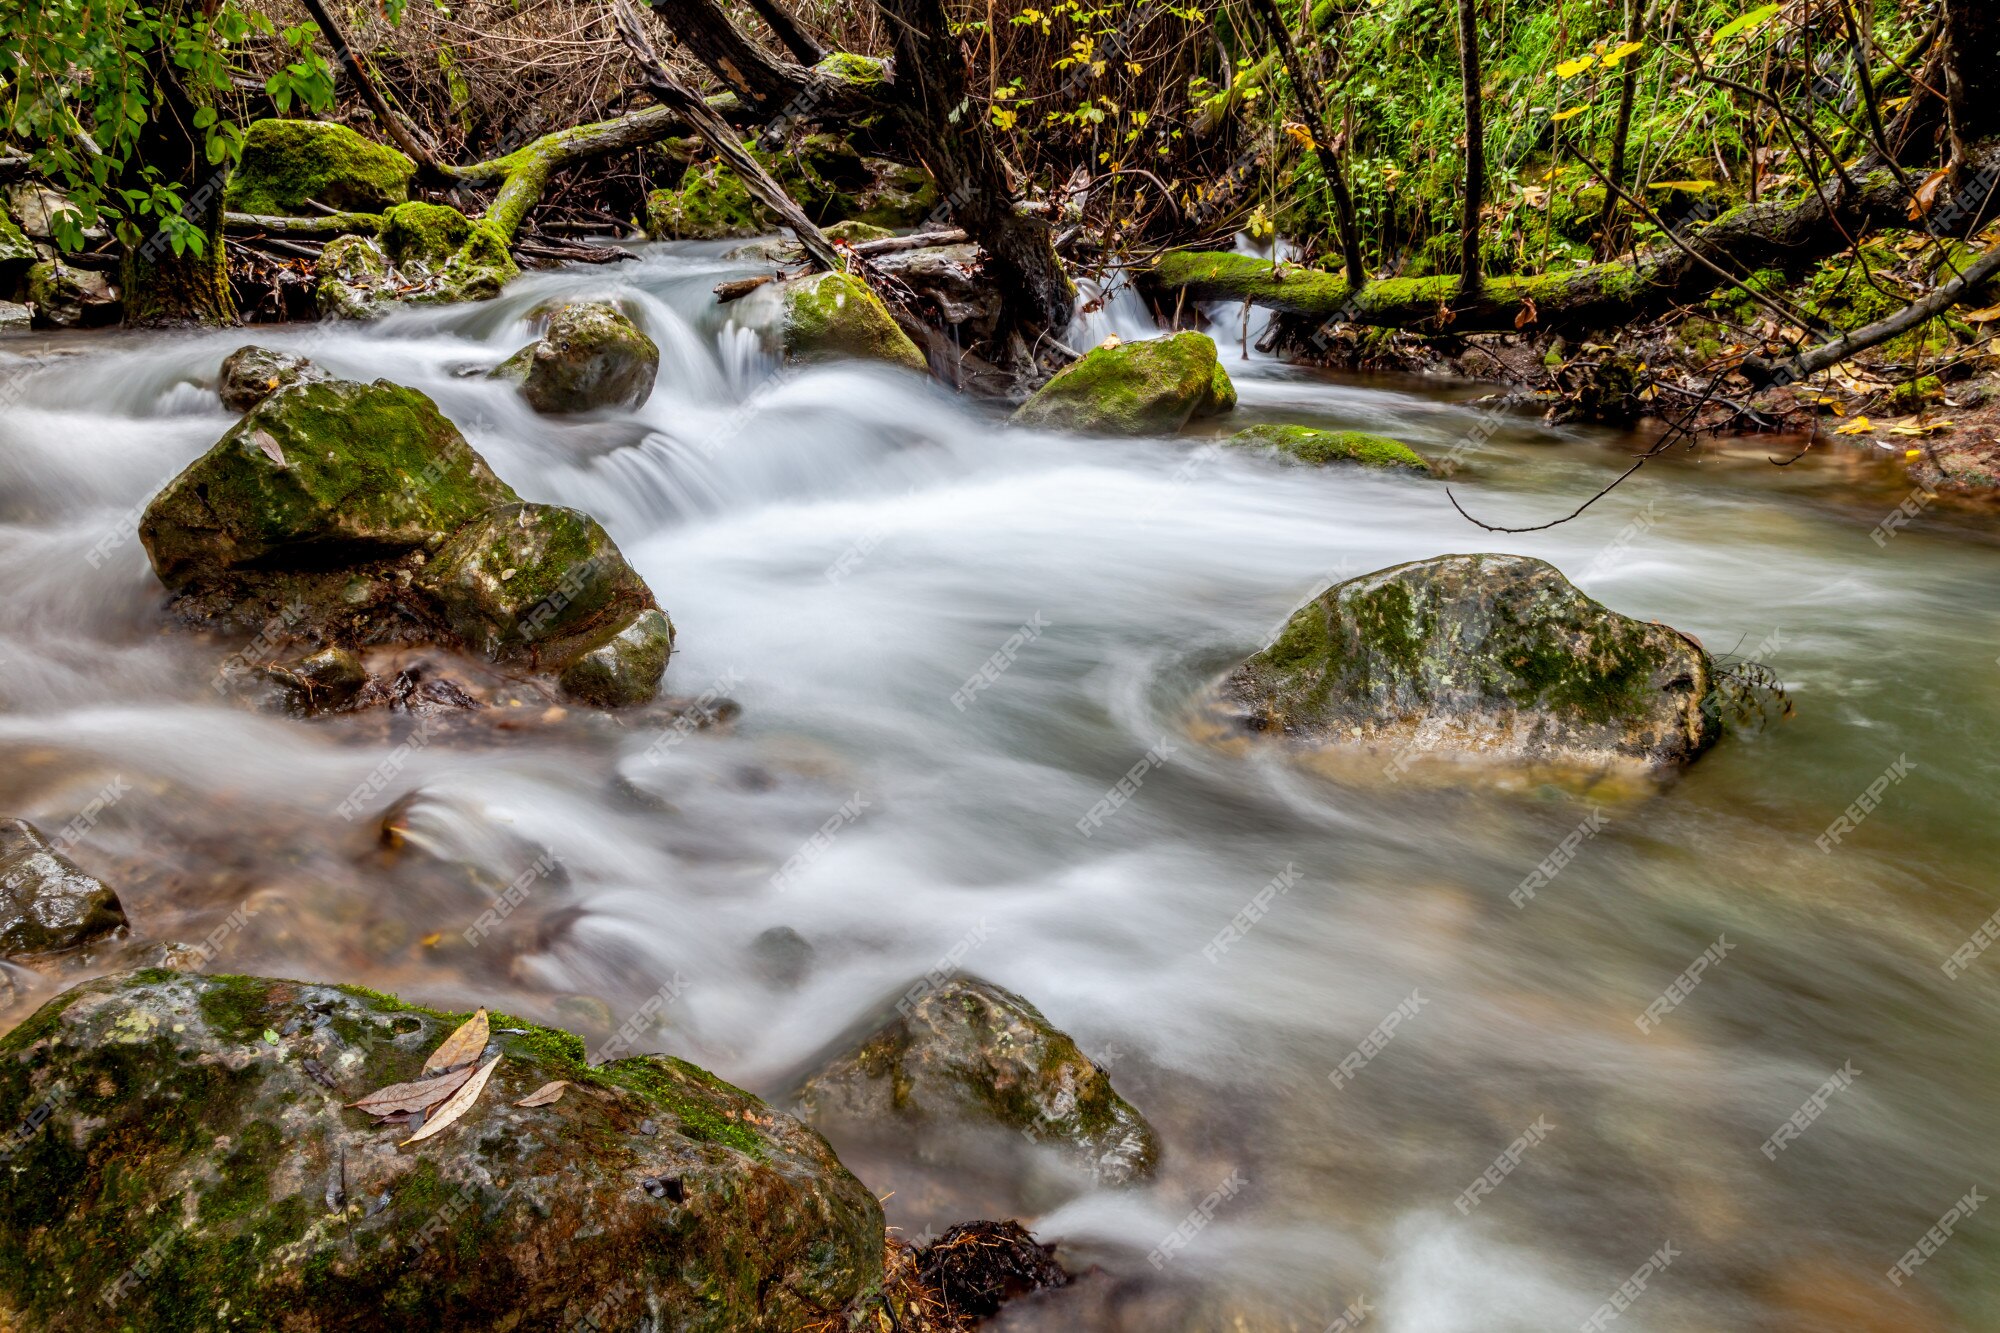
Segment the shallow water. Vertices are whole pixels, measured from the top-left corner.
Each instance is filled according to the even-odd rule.
[[[528,277],[489,306],[402,314],[376,326],[255,330],[349,378],[387,377],[430,393],[517,491],[595,512],[668,607],[681,637],[667,687],[741,702],[733,729],[693,733],[554,714],[493,742],[418,743],[354,719],[309,724],[241,709],[213,687],[229,644],[171,631],[133,528],[139,506],[230,424],[210,389],[218,363],[246,334],[0,342],[0,541],[0,807],[56,832],[108,787],[116,796],[71,854],[120,888],[139,939],[217,940],[217,969],[365,983],[444,1005],[483,1004],[602,1032],[665,993],[663,1047],[776,1098],[820,1050],[944,959],[1020,992],[1102,1060],[1167,1143],[1157,1182],[1115,1194],[1049,1176],[929,1178],[858,1148],[851,1160],[909,1235],[972,1215],[1018,1211],[1090,1276],[1005,1316],[1015,1329],[1326,1329],[1359,1301],[1383,1333],[1496,1333],[1582,1326],[1664,1245],[1672,1256],[1610,1325],[1622,1329],[1982,1329],[2000,1326],[2000,1214],[1978,1212],[1898,1286],[1886,1274],[1969,1188],[2000,1185],[2000,957],[1941,966],[1996,907],[2000,551],[1932,514],[1879,544],[1870,534],[1907,492],[1853,454],[1770,467],[1768,441],[1669,455],[1570,525],[1514,536],[1480,532],[1433,482],[1284,467],[1179,441],[1085,441],[1004,430],[999,415],[897,374],[852,366],[785,374],[707,298],[731,266],[700,246],[653,249],[639,265]],[[1558,791],[1439,790],[1396,778],[1334,784],[1269,757],[1203,747],[1183,729],[1193,697],[1335,579],[1442,552],[1499,549],[1550,558],[1599,599],[1774,668],[1797,709],[1791,720],[1728,739],[1656,800],[1597,803]],[[1471,386],[1339,379],[1240,357],[1229,311],[1216,329],[1243,400],[1236,418],[1378,428],[1459,465],[1451,491],[1488,523],[1539,523],[1566,511],[1624,467],[1635,438],[1483,416]],[[626,300],[665,353],[659,388],[642,412],[557,423],[475,376],[527,341],[538,304],[580,294]],[[780,925],[812,942],[813,966],[795,989],[771,980],[754,941]],[[1899,756],[1914,767],[1838,845],[1815,840]],[[1077,822],[1150,748],[1169,756],[1090,837]],[[1858,1071],[1796,1139],[1768,1156],[1761,1145],[1843,1066]],[[1728,950],[1648,1033],[1636,1021],[1718,939]],[[462,934],[520,876],[526,902],[476,945]],[[1142,334],[1129,298],[1115,298],[1077,338]],[[1216,938],[1288,866],[1296,876],[1238,941]],[[1522,879],[1582,826],[1574,858],[1518,907]],[[990,688],[967,682],[1025,624],[1034,630]],[[1517,1161],[1483,1197],[1464,1194],[1523,1135]],[[22,973],[18,1019],[62,982]],[[392,779],[349,820],[338,806],[382,770]],[[1349,1059],[1399,1005],[1408,1016],[1359,1063]]]

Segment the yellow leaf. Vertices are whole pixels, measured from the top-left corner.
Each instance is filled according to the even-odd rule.
[[[1580,115],[1586,108],[1576,107],[1551,115],[1551,121],[1555,123],[1561,123]]]
[[[1309,128],[1301,123],[1288,121],[1283,125],[1284,133],[1302,148],[1313,148],[1315,144],[1314,138]]]
[[[441,932],[433,932],[420,939],[421,946],[427,948],[435,948],[441,941],[443,937]]]
[[[516,1107],[526,1108],[544,1106],[558,1101],[570,1084],[565,1080],[557,1080],[545,1084],[527,1097],[515,1103]]]
[[[1574,60],[1560,63],[1555,67],[1555,74],[1561,78],[1570,78],[1591,68],[1596,62],[1596,58],[1592,55],[1585,55]]]
[[[434,1073],[448,1070],[475,1062],[483,1051],[489,1040],[489,1024],[486,1010],[482,1007],[446,1039],[424,1063],[423,1072]]]
[[[1659,181],[1649,183],[1648,188],[1658,190],[1674,190],[1691,193],[1701,193],[1715,188],[1715,182],[1704,180],[1686,180],[1684,181]]]
[[[1615,66],[1627,57],[1642,49],[1644,45],[1643,41],[1629,41],[1615,48],[1603,57],[1603,63],[1608,67]]]
[[[456,1122],[476,1101],[501,1058],[498,1054],[478,1069],[437,1111],[417,1132],[398,1146],[404,1146],[430,1138]]]
[[[1989,323],[2000,321],[2000,304],[1979,310],[1965,313],[1962,317],[1969,323]]]
[[[1838,435],[1857,435],[1869,433],[1874,429],[1869,417],[1865,416],[1856,416],[1851,422],[1837,429],[1834,433]]]
[[[1907,422],[1897,423],[1887,427],[1888,433],[1900,436],[1920,438],[1949,430],[1955,424],[1949,420],[1927,423]]]
[[[1914,459],[1922,456],[1922,450],[1917,448],[1911,448],[1906,450],[1905,455],[1906,459]]]

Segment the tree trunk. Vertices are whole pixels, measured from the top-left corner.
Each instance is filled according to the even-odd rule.
[[[1466,142],[1466,162],[1461,261],[1461,292],[1469,298],[1478,295],[1482,282],[1481,225],[1484,200],[1485,170],[1483,107],[1476,0],[1459,0],[1458,10]]]
[[[1304,113],[1314,141],[1315,151],[1331,195],[1348,281],[1355,289],[1364,286],[1367,280],[1355,210],[1341,161],[1332,144],[1333,129],[1321,106],[1316,85],[1310,81],[1299,53],[1273,0],[1256,0],[1256,10],[1283,56],[1299,106]]]
[[[910,148],[922,158],[943,197],[942,209],[980,244],[1003,301],[1002,324],[1010,330],[1061,336],[1074,314],[1075,293],[1055,252],[1051,230],[1043,219],[1017,211],[1011,182],[982,110],[970,97],[965,67],[941,0],[880,0],[894,31],[896,114]]]
[[[223,199],[226,169],[208,164],[202,132],[193,128],[197,108],[180,81],[180,71],[166,52],[156,50],[147,57],[156,97],[152,112],[137,141],[135,159],[182,189],[182,217],[197,229],[203,240],[198,254],[191,245],[177,255],[165,231],[154,230],[136,246],[126,246],[121,257],[121,285],[126,325],[136,328],[232,325],[238,320],[228,279],[222,231]],[[180,23],[184,2],[163,7],[162,23]],[[142,186],[135,172],[132,187]]]
[[[750,7],[794,58],[807,65],[817,64],[826,54],[825,49],[802,28],[793,16],[774,0],[748,0]]]
[[[1610,181],[1622,187],[1625,180],[1631,123],[1635,105],[1641,52],[1625,56],[1618,111],[1613,136],[1608,177]],[[1615,191],[1607,189],[1604,205],[1599,218],[1599,260],[1608,259],[1618,252],[1616,225],[1618,199]],[[1642,41],[1644,27],[1643,0],[1626,0],[1626,42]]]
[[[1954,158],[1961,166],[1969,160],[1973,147],[2000,133],[2000,5],[1993,0],[1945,0],[1945,24],[1940,51],[1945,80],[1945,94]]]
[[[808,92],[807,70],[771,56],[741,32],[715,0],[647,0],[680,42],[751,107],[763,113],[778,114]]]

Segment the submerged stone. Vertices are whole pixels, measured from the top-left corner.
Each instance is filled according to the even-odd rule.
[[[897,324],[878,296],[866,284],[846,274],[826,272],[782,283],[781,343],[788,360],[818,362],[848,358],[881,361],[923,373],[929,366],[923,354]]]
[[[248,344],[230,355],[222,362],[218,392],[224,406],[236,412],[246,412],[280,389],[296,383],[324,381],[330,377],[307,358]]]
[[[18,819],[0,820],[0,955],[15,957],[47,954],[88,944],[128,924],[117,893],[57,851],[30,822]]]
[[[1084,433],[1134,436],[1175,434],[1194,418],[1230,410],[1235,404],[1235,391],[1218,359],[1214,341],[1199,332],[1183,332],[1170,336],[1095,348],[1054,377],[1014,413],[1016,424]]]
[[[457,528],[492,505],[517,498],[425,395],[378,379],[372,386],[344,380],[296,384],[266,398],[149,502],[139,532],[161,581],[176,592],[222,575],[285,571],[319,571],[437,546]]]
[[[406,200],[415,164],[401,152],[370,141],[346,126],[325,121],[271,119],[252,122],[245,131],[240,159],[229,178],[225,198],[230,211],[262,215],[300,215],[312,200],[340,211],[380,212]]]
[[[0,1305],[25,1328],[67,1328],[87,1302],[96,1327],[182,1328],[279,1329],[669,1328],[691,1333],[819,1328],[867,1296],[883,1274],[884,1224],[879,1204],[814,1131],[690,1063],[649,1055],[590,1066],[578,1036],[495,1013],[485,1059],[499,1061],[470,1109],[436,1136],[410,1144],[412,1125],[380,1122],[347,1104],[390,1084],[420,1079],[424,1061],[467,1016],[422,1009],[363,989],[151,969],[97,979],[57,996],[0,1042],[0,1096],[26,1127],[7,1143],[12,1187],[0,1203]],[[527,1108],[517,1103],[557,1079],[572,1085],[557,1102]]]
[[[1241,727],[1314,747],[1352,746],[1410,756],[1476,756],[1594,770],[1621,764],[1657,771],[1688,764],[1714,743],[1720,731],[1714,710],[1703,708],[1715,685],[1711,659],[1693,640],[1665,626],[1618,614],[1586,596],[1548,563],[1521,555],[1452,555],[1392,567],[1335,585],[1297,611],[1272,644],[1237,668],[1220,685],[1220,700]]]
[[[541,339],[522,349],[495,371],[496,377],[517,380],[523,396],[536,411],[548,414],[570,414],[606,408],[636,409],[646,401],[654,387],[659,361],[658,346],[620,310],[606,302],[580,302],[563,306],[552,317]]]
[[[1150,1175],[1160,1154],[1156,1134],[1143,1117],[1114,1091],[1107,1075],[1024,998],[978,979],[961,976],[935,987],[919,986],[897,1006],[901,1014],[805,1080],[796,1098],[803,1119],[829,1132],[877,1135],[963,1126],[1001,1128],[1053,1147],[1104,1185],[1123,1185]]]
[[[1434,471],[1429,463],[1408,446],[1388,437],[1356,431],[1330,431],[1292,425],[1261,424],[1236,433],[1228,441],[1231,445],[1269,448],[1317,467],[1350,461],[1372,469],[1413,471],[1429,475]]]

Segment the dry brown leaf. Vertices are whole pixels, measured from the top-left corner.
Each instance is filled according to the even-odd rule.
[[[471,1076],[472,1068],[468,1066],[434,1078],[387,1086],[349,1105],[381,1117],[427,1110],[453,1093]]]
[[[565,1080],[557,1080],[545,1084],[527,1097],[515,1103],[516,1108],[538,1107],[551,1104],[559,1100],[570,1084]]]
[[[288,462],[280,444],[269,432],[260,429],[254,432],[252,437],[264,454],[275,464],[280,467],[288,467]]]
[[[491,1060],[477,1069],[455,1093],[437,1109],[436,1113],[414,1134],[400,1146],[404,1146],[430,1138],[455,1122],[476,1102],[501,1057],[497,1053]]]
[[[1961,316],[1969,323],[1988,323],[2000,321],[2000,305],[1996,305],[1965,313]]]
[[[1914,194],[1908,210],[1908,216],[1913,221],[1919,221],[1934,207],[1939,190],[1950,176],[1951,168],[1945,167],[1933,173],[1920,184]]]
[[[455,1031],[432,1053],[423,1066],[424,1072],[435,1073],[475,1062],[484,1050],[489,1040],[489,1023],[486,1009],[482,1007]]]

